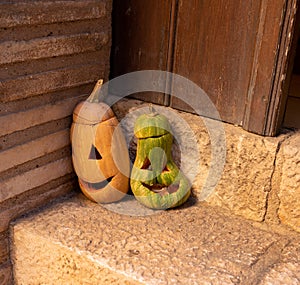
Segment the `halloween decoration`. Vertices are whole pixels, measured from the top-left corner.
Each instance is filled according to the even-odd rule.
[[[173,137],[170,132],[171,128],[169,123],[166,117],[153,111],[149,114],[144,114],[137,118],[134,128],[134,133],[137,139],[137,151],[135,160],[131,174],[131,178],[130,182],[131,188],[137,200],[149,208],[160,209],[166,209],[175,207],[180,205],[186,201],[191,193],[190,189],[191,185],[187,179],[174,163],[171,152]]]
[[[88,99],[78,104],[73,112],[73,123],[71,128],[72,158],[75,171],[78,177],[80,187],[85,196],[96,202],[103,203],[108,203],[120,200],[127,193],[129,185],[130,164],[128,151],[125,139],[121,130],[118,126],[118,121],[110,107],[101,101],[100,91],[103,81],[99,80]]]

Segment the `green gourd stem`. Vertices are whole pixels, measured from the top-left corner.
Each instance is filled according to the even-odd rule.
[[[101,94],[101,88],[103,83],[103,79],[99,79],[101,80],[98,80],[92,92],[89,97],[85,100],[91,103],[96,103],[103,102],[105,98],[105,95],[103,94]]]
[[[149,112],[148,116],[153,117],[159,114],[155,111],[155,110],[151,102],[149,105],[149,110],[150,114]]]

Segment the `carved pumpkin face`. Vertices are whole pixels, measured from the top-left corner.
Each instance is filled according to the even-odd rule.
[[[121,129],[118,126],[118,121],[109,106],[103,103],[93,103],[85,101],[77,105],[73,113],[73,123],[71,128],[72,158],[75,171],[78,177],[80,187],[83,193],[91,200],[101,203],[108,203],[120,200],[127,193],[130,169],[130,162],[126,142]]]
[[[130,184],[133,192],[138,201],[150,208],[159,209],[165,209],[179,206],[187,200],[190,194],[190,183],[184,175],[178,168],[174,162],[171,153],[173,138],[170,132],[171,128],[167,119],[165,116],[153,113],[141,115],[136,121],[134,129],[134,133],[137,138],[137,152],[136,157],[131,174],[131,179]]]

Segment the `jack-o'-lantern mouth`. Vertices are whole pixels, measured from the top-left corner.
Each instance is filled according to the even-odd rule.
[[[100,182],[93,183],[87,182],[83,182],[86,184],[87,184],[91,192],[92,191],[98,191],[102,189],[108,185],[112,180],[115,176],[110,176],[112,177],[106,178],[107,179]]]
[[[159,184],[147,185],[149,184],[143,183],[141,184],[149,190],[155,193],[161,195],[159,196],[163,196],[171,194],[177,192],[177,191],[179,188],[179,184],[172,184],[168,186],[163,185]]]

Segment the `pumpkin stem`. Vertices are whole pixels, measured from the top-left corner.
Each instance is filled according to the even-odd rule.
[[[147,114],[152,117],[156,116],[157,114],[157,113],[152,104],[151,102],[149,105],[149,112],[151,113]]]
[[[103,79],[101,79],[97,81],[93,90],[89,97],[85,100],[91,103],[98,103],[104,101],[104,94],[101,94],[101,88],[103,83]]]

